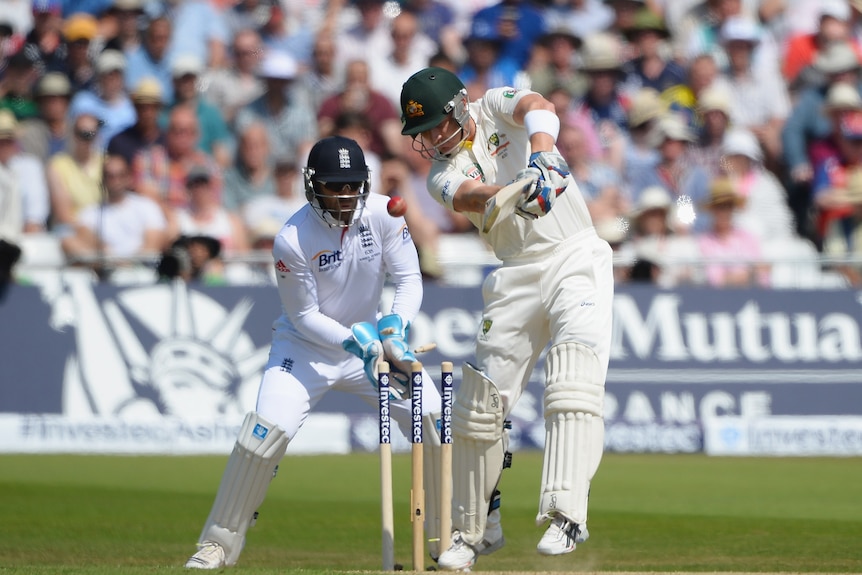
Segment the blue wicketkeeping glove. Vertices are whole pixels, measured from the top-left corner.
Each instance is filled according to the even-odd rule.
[[[415,354],[409,349],[408,342],[410,323],[405,324],[402,317],[397,314],[391,314],[382,317],[378,322],[378,333],[383,347],[384,357],[390,364],[393,378],[406,387],[409,383],[412,370],[412,362],[416,361]]]
[[[519,201],[516,207],[516,214],[527,219],[534,219],[545,215],[549,213],[557,196],[563,193],[571,181],[570,169],[562,156],[554,152],[536,152],[530,155],[530,163],[525,172],[538,173],[539,177],[534,188]]]
[[[383,353],[383,345],[378,336],[378,330],[374,325],[368,322],[359,322],[351,326],[352,337],[345,339],[342,343],[343,349],[362,359],[366,376],[376,390],[378,386],[378,364]],[[404,397],[406,389],[395,377],[390,377],[390,399],[398,400]]]

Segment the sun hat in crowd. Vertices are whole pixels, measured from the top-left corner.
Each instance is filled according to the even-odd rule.
[[[61,72],[48,72],[37,83],[34,90],[34,96],[37,98],[55,96],[62,96],[69,97],[71,94],[71,85],[67,76]]]
[[[210,182],[212,179],[212,175],[206,166],[198,165],[194,165],[188,170],[185,181],[187,188],[195,184],[205,182]]]
[[[725,116],[730,117],[732,108],[731,95],[727,89],[713,84],[704,89],[699,96],[697,103],[697,108],[701,114],[712,111],[719,111],[725,114]]]
[[[102,52],[98,57],[96,61],[96,70],[98,74],[105,74],[117,71],[123,71],[126,66],[126,60],[121,51],[110,49]]]
[[[659,119],[654,129],[653,137],[653,142],[656,146],[668,140],[691,142],[695,140],[694,135],[684,120],[679,114],[673,113],[668,113]]]
[[[0,109],[0,139],[15,139],[18,123],[14,115],[10,110],[4,109]]]
[[[729,178],[720,177],[713,180],[710,185],[709,195],[703,205],[707,208],[711,208],[720,205],[731,203],[736,209],[745,204],[745,199],[738,193],[734,184]]]
[[[836,82],[829,88],[827,92],[823,109],[824,113],[831,113],[856,110],[862,110],[862,96],[854,85],[846,82]]]
[[[846,22],[851,18],[851,8],[847,0],[819,0],[819,9],[818,13],[820,18],[829,17]]]
[[[635,128],[660,117],[666,112],[666,106],[661,100],[658,91],[652,88],[645,87],[638,90],[632,97],[627,116],[629,128]]]
[[[161,84],[156,78],[147,76],[141,79],[135,88],[131,95],[132,100],[137,103],[152,103],[159,104],[163,103],[163,93]]]
[[[580,68],[586,72],[609,71],[620,71],[623,65],[623,61],[621,51],[621,46],[614,36],[605,32],[598,32],[589,35],[583,39],[583,44],[581,50],[581,54],[582,62]]]
[[[754,161],[759,162],[763,160],[763,151],[761,146],[755,136],[750,130],[739,127],[735,127],[728,130],[725,135],[721,146],[721,150],[724,155],[742,155]]]
[[[204,70],[204,65],[198,57],[190,54],[187,54],[178,56],[171,66],[172,78],[181,78],[188,75],[199,76]]]
[[[569,42],[572,47],[576,49],[582,45],[582,40],[577,34],[569,23],[565,21],[557,21],[549,25],[548,29],[538,40],[540,45],[547,46],[556,39],[561,38]]]
[[[860,61],[858,56],[852,46],[847,42],[837,42],[829,45],[817,55],[813,63],[814,68],[821,73],[829,75],[844,72],[856,70],[860,69]]]
[[[755,45],[759,43],[761,39],[761,32],[760,28],[756,22],[749,18],[741,16],[735,16],[727,19],[720,29],[720,37],[722,42],[726,43],[734,41],[740,41]]]
[[[67,18],[62,28],[62,33],[65,39],[70,42],[75,42],[79,40],[93,40],[98,34],[98,22],[95,17],[85,13],[78,13],[72,15]]]
[[[264,78],[291,80],[295,78],[298,72],[298,65],[292,56],[286,51],[270,49],[264,55],[259,68],[259,75]]]
[[[670,193],[664,188],[657,185],[645,187],[641,192],[631,212],[631,219],[636,219],[645,213],[649,211],[658,209],[668,211],[672,208],[673,202]]]
[[[633,19],[632,26],[623,31],[624,36],[630,41],[637,37],[641,32],[649,31],[653,32],[666,39],[670,37],[670,32],[661,16],[647,7],[643,7],[637,11]]]

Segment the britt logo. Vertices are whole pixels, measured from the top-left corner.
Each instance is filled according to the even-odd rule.
[[[318,261],[319,271],[327,271],[339,267],[342,262],[342,254],[341,250],[331,251],[326,250],[318,253],[314,256]]]

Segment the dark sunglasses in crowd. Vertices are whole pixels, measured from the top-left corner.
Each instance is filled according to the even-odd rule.
[[[79,139],[83,141],[88,141],[86,142],[92,141],[96,138],[98,134],[98,130],[87,131],[89,130],[81,130],[76,128],[74,131],[75,136]]]

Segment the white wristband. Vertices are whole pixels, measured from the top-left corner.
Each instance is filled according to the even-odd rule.
[[[558,116],[550,110],[538,109],[528,111],[524,117],[524,125],[529,136],[539,132],[545,133],[551,135],[555,142],[558,136],[560,127],[560,122]]]

